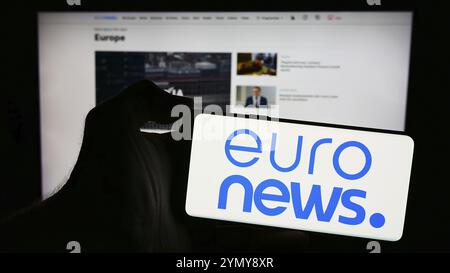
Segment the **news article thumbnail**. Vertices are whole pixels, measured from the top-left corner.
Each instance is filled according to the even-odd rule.
[[[215,104],[220,106],[225,113],[226,106],[230,104],[231,66],[231,53],[217,53],[169,52],[118,52],[96,51],[96,103],[98,104],[116,95],[129,85],[144,79],[151,80],[161,88],[175,95],[194,97],[202,97],[203,105]],[[171,124],[160,124],[149,122],[144,125],[142,129],[170,130]]]
[[[267,108],[271,106],[276,104],[277,91],[275,86],[265,86],[254,85],[250,86],[236,86],[236,101],[235,105],[240,107],[253,108]]]
[[[225,106],[230,104],[231,66],[231,53],[220,53],[166,52],[114,52],[96,51],[96,103],[98,104],[107,99],[115,95],[128,86],[143,79],[151,80],[161,88],[173,94],[191,97],[197,96],[201,96],[203,101],[203,105],[212,104],[216,104],[220,106],[225,110]]]
[[[266,75],[272,76],[276,76],[277,72],[277,53],[265,53],[260,52],[256,53],[237,53],[237,75],[259,76]]]

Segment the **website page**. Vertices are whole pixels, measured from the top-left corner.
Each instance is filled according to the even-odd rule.
[[[88,111],[103,101],[117,94],[131,83],[147,78],[171,94],[202,98],[203,105],[216,104],[225,110],[228,104],[232,113],[259,113],[290,119],[402,131],[405,125],[412,16],[411,12],[285,12],[181,13],[39,13],[40,110],[43,195],[47,196],[66,180],[77,158],[81,144],[85,117]],[[147,129],[163,129],[154,124],[146,124]]]

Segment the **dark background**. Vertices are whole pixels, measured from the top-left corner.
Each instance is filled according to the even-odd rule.
[[[448,37],[450,33],[449,9],[445,7],[445,1],[404,1],[382,0],[382,6],[368,6],[366,0],[338,1],[316,0],[298,1],[288,4],[288,0],[262,4],[253,1],[236,3],[228,1],[210,1],[206,2],[184,1],[124,1],[110,0],[106,1],[81,0],[82,6],[69,7],[64,0],[55,0],[36,3],[24,1],[2,1],[1,39],[2,49],[2,80],[1,84],[5,114],[4,144],[6,153],[4,158],[6,175],[0,179],[0,217],[27,206],[40,199],[40,162],[38,70],[37,41],[37,21],[36,11],[42,10],[69,11],[244,11],[342,11],[361,10],[366,11],[389,10],[414,10],[414,18],[406,131],[415,141],[415,150],[405,226],[403,237],[399,242],[381,242],[383,252],[397,251],[450,251],[450,189],[449,166],[450,138],[447,133],[449,124],[450,60]],[[366,252],[365,247],[368,240],[355,238],[314,233],[310,233],[310,251],[361,251]]]

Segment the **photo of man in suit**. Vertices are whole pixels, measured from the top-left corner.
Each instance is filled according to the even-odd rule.
[[[261,106],[267,106],[267,98],[263,96],[261,96],[261,87],[257,86],[254,86],[253,89],[253,94],[252,96],[248,96],[246,100],[245,107],[249,107],[249,106],[253,107],[258,108]]]

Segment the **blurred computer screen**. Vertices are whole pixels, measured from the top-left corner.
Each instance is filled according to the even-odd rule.
[[[143,12],[139,13],[121,12],[76,12],[40,12],[38,16],[40,104],[41,134],[42,190],[44,197],[51,193],[69,174],[76,160],[81,144],[85,115],[97,104],[115,95],[127,86],[142,79],[149,79],[172,94],[202,98],[203,105],[216,104],[225,109],[228,104],[233,113],[253,113],[256,109],[281,118],[402,131],[405,125],[412,17],[412,12]],[[152,123],[146,125],[149,130],[165,130]]]

